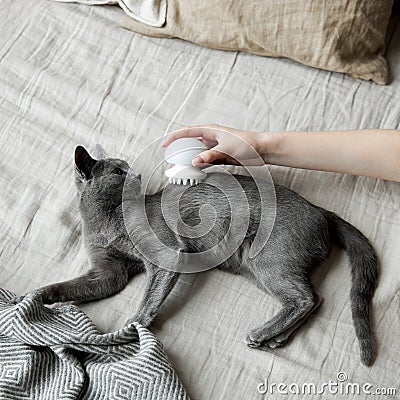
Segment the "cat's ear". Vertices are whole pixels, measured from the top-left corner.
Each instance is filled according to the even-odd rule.
[[[97,159],[103,159],[107,158],[107,155],[103,147],[98,143],[97,143],[94,148],[93,152],[93,156]]]
[[[77,146],[75,150],[75,164],[77,171],[81,174],[83,178],[88,179],[90,178],[90,175],[93,167],[96,163],[96,160],[93,159],[86,150],[83,146]]]

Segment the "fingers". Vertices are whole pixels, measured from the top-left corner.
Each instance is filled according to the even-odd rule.
[[[261,158],[248,159],[244,160],[239,160],[232,157],[226,156],[223,152],[215,152],[213,155],[208,153],[213,151],[209,151],[202,153],[195,157],[192,161],[192,165],[198,168],[204,168],[209,166],[209,164],[220,164],[242,166],[260,166],[265,164]],[[216,155],[215,153],[220,153]]]
[[[185,128],[171,133],[162,144],[163,148],[167,146],[174,141],[181,138],[188,137],[201,137],[201,134],[196,130],[192,130]]]
[[[193,166],[198,166],[202,164],[210,164],[218,162],[218,160],[222,160],[226,158],[226,154],[220,151],[218,151],[218,146],[216,146],[216,148],[211,149],[213,150],[208,150],[201,153],[195,157],[193,158],[192,163]]]
[[[215,140],[216,135],[214,129],[214,125],[208,126],[195,126],[182,128],[169,134],[161,146],[166,147],[174,141],[181,138],[190,137],[199,138],[207,140]]]

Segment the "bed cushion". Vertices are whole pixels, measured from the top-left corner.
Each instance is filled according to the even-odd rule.
[[[303,1],[265,0],[233,0],[218,2],[211,0],[168,0],[167,20],[166,25],[160,28],[152,28],[127,17],[123,22],[124,26],[142,34],[163,37],[178,37],[210,48],[245,51],[263,56],[286,57],[311,66],[333,71],[348,73],[355,77],[373,81],[380,84],[387,84],[389,77],[388,67],[384,55],[385,36],[393,0],[372,1],[368,0],[309,0]]]

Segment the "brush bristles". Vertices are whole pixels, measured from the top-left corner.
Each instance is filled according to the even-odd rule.
[[[203,181],[199,179],[180,178],[179,178],[169,178],[169,183],[180,185],[196,185],[198,184]]]

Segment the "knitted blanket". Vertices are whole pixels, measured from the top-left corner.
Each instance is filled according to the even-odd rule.
[[[49,308],[44,306],[38,293],[29,294],[16,305],[9,301],[15,296],[6,290],[0,289],[0,399],[7,399],[159,399],[189,399],[165,354],[161,342],[146,329],[137,323],[132,323],[115,332],[103,334],[98,331],[86,314],[74,305],[66,305],[56,308]]]

